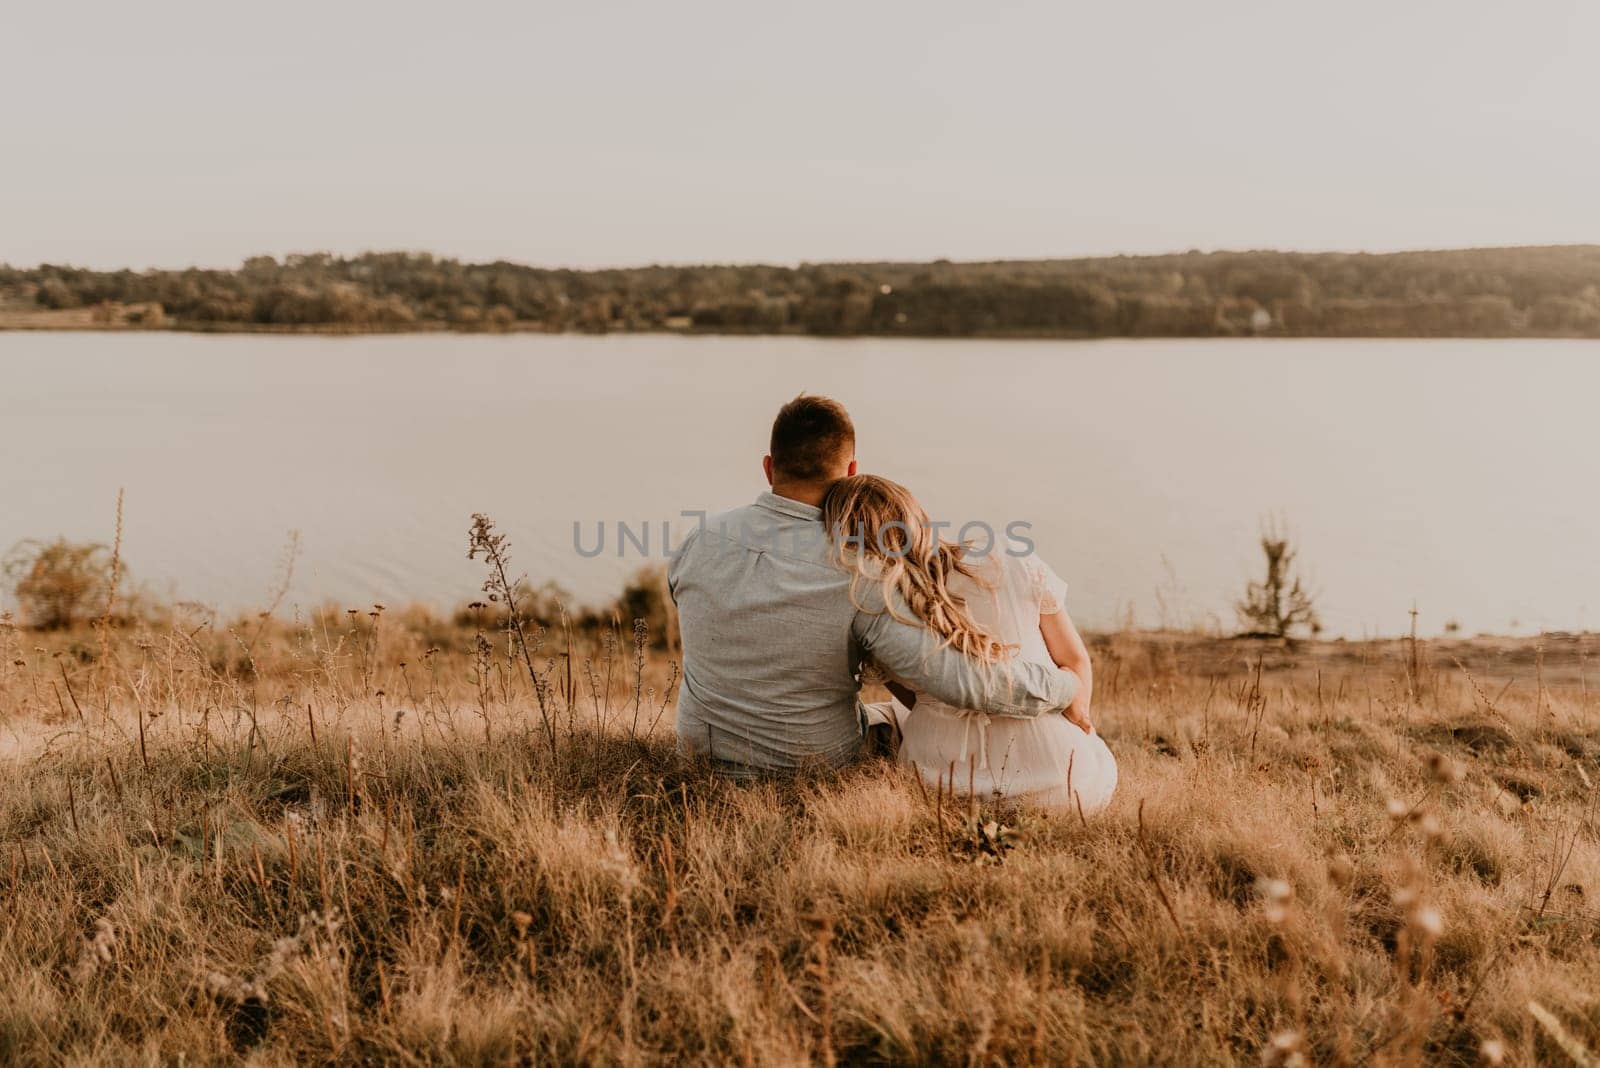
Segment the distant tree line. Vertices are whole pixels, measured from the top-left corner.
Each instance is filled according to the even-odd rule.
[[[980,263],[847,263],[798,266],[664,266],[586,271],[535,268],[507,262],[471,264],[422,253],[369,253],[349,258],[322,253],[248,259],[238,270],[97,271],[54,265],[23,269],[0,266],[0,308],[64,309],[139,306],[141,323],[185,329],[499,330],[604,331],[684,330],[839,335],[1102,337],[1109,336],[1600,336],[1600,246],[1563,246],[1381,254],[1242,252]]]

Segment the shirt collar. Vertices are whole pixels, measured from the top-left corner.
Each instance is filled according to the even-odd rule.
[[[760,494],[755,502],[757,506],[789,516],[800,519],[817,521],[821,519],[822,512],[819,507],[778,495],[768,491]]]

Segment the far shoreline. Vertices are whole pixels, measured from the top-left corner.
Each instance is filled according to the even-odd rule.
[[[405,324],[323,324],[217,323],[170,320],[160,325],[95,322],[85,314],[87,308],[56,311],[0,312],[0,333],[185,334],[324,338],[429,335],[484,337],[531,335],[577,337],[637,336],[644,337],[801,338],[820,340],[989,341],[1225,341],[1230,342],[1334,340],[1351,341],[1453,340],[1462,341],[1600,341],[1600,335],[1528,331],[1505,334],[1473,333],[1290,333],[1286,332],[1157,334],[1103,333],[1016,329],[949,333],[921,333],[909,331],[865,331],[849,333],[814,333],[801,328],[772,330],[713,327],[616,326],[606,329],[553,329],[543,323],[522,321],[497,327],[462,327],[447,322],[427,321]]]
[[[0,329],[162,329],[201,332],[337,335],[406,332],[666,333],[691,335],[1020,339],[1185,338],[1600,338],[1600,245],[1557,245],[1381,253],[1225,251],[1031,260],[663,265],[593,269],[550,268],[506,261],[471,263],[420,251],[313,252],[249,257],[236,268],[101,270],[58,264],[16,267],[0,263]]]

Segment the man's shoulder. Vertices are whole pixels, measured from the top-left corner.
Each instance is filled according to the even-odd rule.
[[[788,566],[842,577],[844,573],[834,560],[824,526],[819,519],[791,514],[765,506],[760,501],[702,517],[685,536],[669,569],[669,578],[694,574],[719,575],[725,573],[735,559],[757,555],[785,561]]]
[[[701,540],[710,539],[756,551],[826,563],[829,555],[825,529],[820,519],[790,515],[765,507],[758,502],[706,517],[696,532]]]
[[[737,548],[740,531],[750,529],[757,524],[757,506],[744,505],[714,513],[686,513],[693,519],[673,555],[668,574],[677,574],[692,566],[692,561],[717,558],[730,549]]]
[[[735,532],[742,526],[746,527],[772,521],[770,515],[764,518],[763,511],[757,503],[749,503],[707,515],[702,519],[699,529],[703,532],[719,533],[722,537]]]
[[[763,518],[761,511],[756,505],[744,505],[714,513],[700,513],[684,537],[682,549],[687,552],[708,547],[717,549],[728,543],[738,543],[741,538],[741,532],[758,531],[771,524],[770,518]]]

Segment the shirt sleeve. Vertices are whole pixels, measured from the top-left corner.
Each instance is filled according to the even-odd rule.
[[[1031,555],[1021,560],[1028,582],[1030,594],[1041,615],[1050,615],[1065,611],[1067,585],[1051,567],[1048,563],[1036,555]]]
[[[685,540],[671,556],[667,569],[667,585],[669,594],[676,603],[678,586],[683,572],[683,568],[690,549],[699,534],[698,528],[686,536]]]
[[[894,614],[881,607],[882,594],[873,590],[852,621],[852,636],[888,671],[912,686],[954,707],[988,714],[1030,718],[1065,708],[1074,699],[1080,684],[1075,674],[1055,667],[1017,659],[984,665],[941,643],[935,634],[924,626],[903,621],[912,617],[903,602],[897,602]]]

